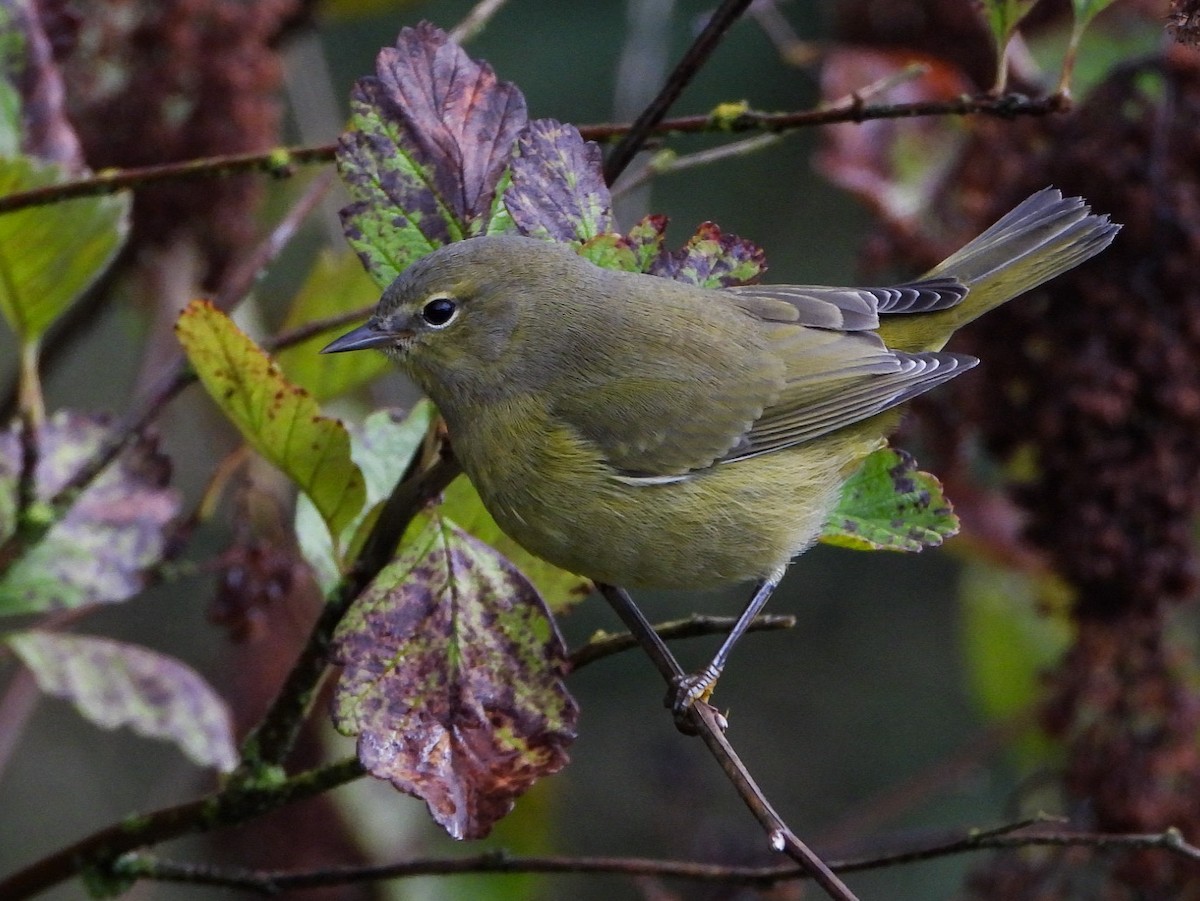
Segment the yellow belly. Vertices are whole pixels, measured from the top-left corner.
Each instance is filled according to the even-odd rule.
[[[451,426],[456,452],[491,514],[506,533],[529,551],[561,567],[599,581],[633,587],[704,588],[772,575],[815,541],[837,499],[842,482],[858,461],[875,447],[886,426],[872,420],[803,445],[738,462],[719,464],[674,482],[630,484],[608,468],[596,451],[572,432],[533,412],[496,409],[465,428]],[[503,455],[481,454],[482,447],[504,447]],[[490,429],[486,445],[477,440],[481,429]]]

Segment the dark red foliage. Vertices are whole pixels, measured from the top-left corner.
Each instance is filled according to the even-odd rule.
[[[280,28],[291,23],[301,0],[105,0],[85,4],[56,0],[43,6],[43,20],[66,81],[69,115],[82,141],[87,162],[92,168],[141,166],[219,154],[262,151],[278,143],[281,62],[275,44]],[[212,282],[233,252],[253,236],[253,215],[261,196],[261,175],[241,175],[218,180],[175,181],[137,191],[133,241],[166,245],[182,232],[194,234],[208,257]]]

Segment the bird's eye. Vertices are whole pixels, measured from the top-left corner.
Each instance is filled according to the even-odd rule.
[[[456,316],[458,312],[458,305],[453,299],[443,296],[439,296],[428,301],[421,309],[420,316],[430,327],[441,328],[447,326]]]

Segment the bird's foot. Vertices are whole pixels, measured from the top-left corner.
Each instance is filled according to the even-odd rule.
[[[671,709],[678,729],[687,734],[695,734],[696,730],[689,718],[689,711],[698,703],[707,704],[722,670],[711,663],[701,671],[676,678],[668,690],[664,705]],[[719,720],[724,730],[724,716]]]

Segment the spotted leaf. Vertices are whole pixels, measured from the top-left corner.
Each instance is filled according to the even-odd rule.
[[[171,741],[198,764],[229,772],[236,766],[238,758],[233,739],[231,715],[225,703],[195,671],[178,660],[136,645],[95,637],[33,630],[6,635],[3,641],[32,672],[41,690],[71,702],[86,719],[105,729],[128,727],[140,735]]]
[[[862,550],[920,551],[928,547],[935,547],[958,532],[959,522],[935,477],[917,469],[914,459],[904,451],[883,447],[868,456],[860,468],[844,485],[839,502],[826,524],[821,540],[826,543]]]
[[[341,732],[358,737],[358,756],[368,772],[425,801],[434,819],[456,838],[482,838],[538,778],[557,771],[568,761],[565,749],[573,739],[577,708],[562,682],[566,652],[544,605],[528,581],[497,552],[438,515],[424,515],[411,527],[400,556],[381,572],[346,616],[334,637],[334,657],[344,668],[334,695],[334,723]]]
[[[366,496],[363,475],[351,458],[349,435],[340,421],[320,415],[318,404],[307,391],[287,381],[275,363],[223,313],[204,301],[195,301],[184,310],[176,325],[176,333],[207,391],[238,429],[249,444],[292,479],[311,500],[335,539],[362,509]]]
[[[40,541],[26,550],[0,577],[0,614],[42,612],[124,601],[144,588],[148,571],[161,560],[166,545],[166,528],[179,509],[179,497],[169,486],[170,464],[151,438],[143,437],[131,445],[82,492],[64,517],[53,525]],[[62,410],[37,429],[34,502],[45,503],[57,494],[109,436],[109,426],[104,418]],[[21,443],[14,428],[0,432],[0,542],[11,536],[15,528],[21,466]]]

